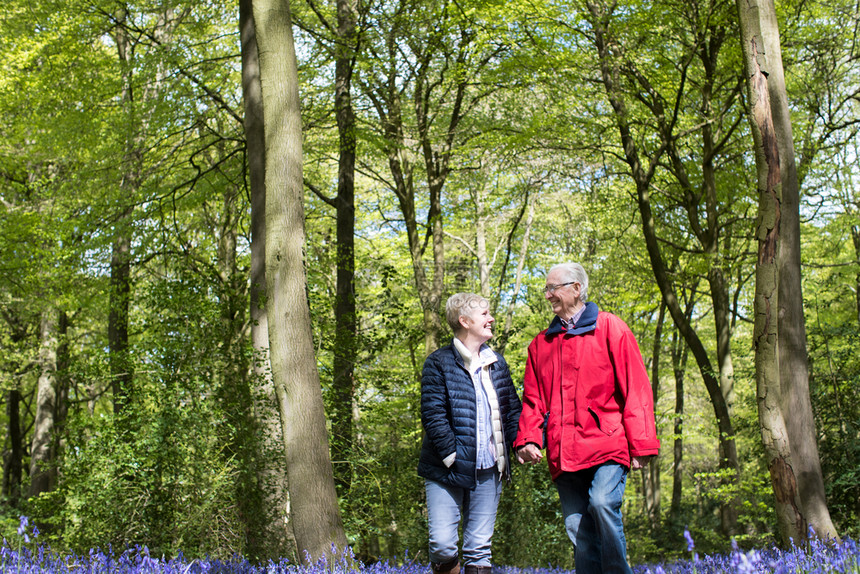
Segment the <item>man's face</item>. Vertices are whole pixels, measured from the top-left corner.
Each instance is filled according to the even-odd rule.
[[[551,292],[546,292],[545,296],[551,305],[554,314],[566,319],[570,318],[581,306],[579,299],[581,292],[581,287],[579,283],[573,283],[569,285],[560,286]],[[568,276],[564,274],[563,270],[559,269],[550,272],[547,276],[546,281],[546,286],[561,285],[569,282]]]

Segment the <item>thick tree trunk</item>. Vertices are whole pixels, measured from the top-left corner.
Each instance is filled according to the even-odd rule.
[[[806,520],[818,536],[831,539],[839,538],[832,522],[826,500],[824,483],[817,443],[817,435],[809,391],[809,373],[801,275],[800,208],[800,191],[795,157],[791,122],[782,63],[778,24],[772,0],[764,0],[760,8],[761,31],[767,63],[767,79],[774,129],[778,147],[782,194],[778,252],[777,257],[779,280],[778,342],[781,394],[781,407],[784,418],[791,420],[787,428],[800,499]]]
[[[52,481],[53,474],[51,466],[53,462],[53,435],[55,420],[57,393],[58,313],[55,308],[44,311],[40,326],[41,338],[39,356],[40,375],[38,379],[36,409],[31,446],[29,498],[51,490],[53,486]]]
[[[302,163],[302,138],[297,64],[292,33],[289,3],[282,0],[253,0],[253,14],[256,27],[263,101],[266,150],[266,271],[270,359],[281,415],[290,489],[292,523],[300,556],[314,561],[336,549],[342,552],[346,544],[334,483],[320,382],[315,360],[309,309],[306,294],[306,277],[303,260],[304,227]]]
[[[755,152],[758,177],[759,209],[757,235],[759,245],[756,272],[754,338],[758,407],[762,439],[775,496],[777,521],[781,540],[785,547],[793,540],[805,539],[807,525],[801,505],[786,426],[781,407],[781,391],[778,346],[778,292],[779,288],[778,255],[780,244],[781,193],[780,156],[772,116],[767,77],[769,66],[761,35],[761,11],[768,8],[754,1],[738,1],[746,70],[749,80],[750,121],[755,141]]]
[[[331,404],[332,454],[335,464],[335,480],[341,495],[346,498],[351,487],[352,469],[354,374],[357,350],[357,322],[354,278],[355,272],[354,244],[355,222],[354,188],[356,151],[356,123],[351,96],[351,86],[356,39],[356,0],[337,0],[337,26],[335,78],[335,108],[339,137],[338,191],[336,199],[337,269],[335,306],[334,311],[336,325],[333,364],[333,400]]]
[[[775,8],[771,0],[751,0],[738,3],[751,109],[750,118],[755,141],[760,200],[759,254],[756,277],[756,325],[755,336],[759,416],[777,504],[777,516],[783,542],[804,540],[808,534],[807,525],[812,526],[819,536],[838,537],[827,508],[808,385],[808,369],[801,285],[799,206],[799,189]]]
[[[70,324],[68,314],[61,309],[59,313],[58,335],[59,341],[57,352],[56,393],[54,421],[54,431],[52,437],[52,455],[55,460],[59,460],[62,455],[66,438],[65,429],[69,406],[69,394],[70,382],[69,369],[71,362],[70,346],[68,339],[68,332]],[[51,477],[50,481],[51,485],[57,485],[59,470],[58,465],[53,465],[50,469]]]
[[[269,365],[268,328],[266,306],[265,261],[265,140],[259,63],[251,0],[240,0],[240,25],[244,106],[244,122],[250,186],[251,212],[250,312],[252,345],[254,350],[252,391],[253,417],[260,436],[255,468],[257,485],[262,503],[262,516],[258,517],[249,533],[249,553],[261,559],[296,558],[295,542],[288,518],[288,486],[282,429],[276,395]]]

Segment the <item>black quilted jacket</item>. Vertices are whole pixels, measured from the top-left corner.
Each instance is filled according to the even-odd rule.
[[[475,387],[460,355],[451,343],[437,350],[426,359],[422,374],[421,411],[424,436],[418,467],[418,475],[448,485],[473,489],[476,483],[476,400]],[[497,361],[489,366],[490,377],[497,394],[509,464],[505,470],[505,478],[510,479],[510,469],[513,459],[510,453],[516,436],[521,408],[521,402],[512,381],[508,366],[503,357],[496,352]],[[456,451],[456,461],[447,469],[442,460]]]

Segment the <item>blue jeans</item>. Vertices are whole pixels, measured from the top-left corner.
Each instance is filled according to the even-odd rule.
[[[559,495],[567,533],[575,548],[575,574],[633,574],[626,558],[626,541],[623,529],[621,506],[628,472],[626,467],[614,462],[609,462],[595,467],[575,472],[561,474],[555,482]]]
[[[491,566],[491,541],[502,484],[496,467],[477,471],[477,484],[474,490],[449,486],[427,479],[425,484],[429,523],[429,557],[431,562],[439,564],[450,562],[458,557],[458,528],[462,509],[463,529],[463,541],[462,548],[464,565]]]

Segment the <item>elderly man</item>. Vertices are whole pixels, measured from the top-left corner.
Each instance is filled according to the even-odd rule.
[[[545,448],[550,472],[558,491],[567,532],[575,547],[576,574],[630,573],[621,513],[621,504],[629,469],[642,469],[658,451],[652,392],[641,354],[633,334],[627,325],[615,315],[599,311],[596,304],[587,301],[588,276],[580,264],[564,263],[552,267],[547,276],[544,291],[555,315],[550,325],[530,343],[524,377],[523,407],[515,446],[519,462],[535,464],[542,459],[541,444]]]

